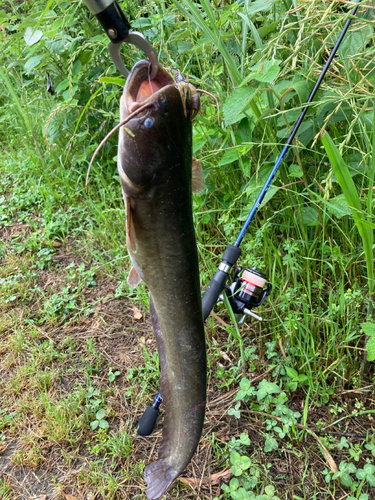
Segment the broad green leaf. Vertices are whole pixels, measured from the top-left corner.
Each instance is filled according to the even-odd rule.
[[[239,386],[240,384],[241,389],[246,390],[246,391],[250,388],[251,384],[250,380],[246,379],[248,378],[243,378],[240,383]]]
[[[252,80],[256,80],[260,82],[269,83],[273,83],[280,71],[279,60],[272,61],[268,60],[263,60],[250,68],[250,72],[241,84],[241,87],[248,83],[248,82]]]
[[[247,153],[250,148],[250,146],[242,146],[242,147],[231,149],[226,151],[223,156],[217,164],[217,166],[222,166],[233,163],[235,161],[239,160],[243,155]]]
[[[281,392],[281,391],[280,387],[276,384],[265,380],[262,380],[259,385],[258,387],[257,396],[258,401],[260,401],[266,397],[268,395],[279,393]]]
[[[342,217],[347,215],[351,215],[351,210],[343,194],[340,195],[329,200],[326,205],[329,212],[334,215],[338,218],[342,218]]]
[[[293,178],[299,178],[303,176],[303,171],[302,173],[298,165],[293,164],[291,165],[290,165],[288,169],[289,171],[289,176]]]
[[[202,137],[201,138],[193,139],[193,154],[194,154],[206,144],[208,138]]]
[[[366,476],[366,471],[365,473],[364,469],[358,469],[356,473],[356,477],[360,480],[364,479]]]
[[[358,28],[353,28],[353,31],[349,32],[346,36],[341,45],[339,49],[339,54],[341,58],[349,64],[348,56],[354,56],[365,46],[372,35],[373,29],[371,25],[367,23],[362,29],[358,30]]]
[[[230,481],[230,489],[235,490],[239,487],[239,480],[236,478],[232,478]]]
[[[275,494],[275,487],[273,485],[269,485],[265,487],[265,493],[270,496]]]
[[[294,381],[290,381],[285,384],[284,390],[287,391],[293,392],[297,389],[298,383]]]
[[[341,481],[342,485],[347,486],[345,487],[350,487],[352,483],[352,479],[348,473],[344,472],[341,476]]]
[[[305,104],[306,103],[314,85],[310,82],[305,80],[306,79],[299,79],[302,78],[298,75],[294,80],[292,84],[291,85],[297,93],[300,100],[301,104]]]
[[[272,436],[268,436],[265,442],[264,447],[264,451],[266,452],[270,452],[278,449],[278,444],[277,440],[273,437]]]
[[[303,223],[309,226],[319,225],[319,219],[317,210],[312,206],[302,207],[301,214]]]
[[[66,90],[69,86],[69,79],[64,79],[66,80],[61,81],[57,86],[55,90],[56,90],[57,93],[61,91]]]
[[[182,40],[186,40],[191,34],[190,30],[185,29],[181,29],[174,32],[169,36],[168,43],[176,42],[177,41]]]
[[[226,126],[235,123],[240,120],[244,116],[241,116],[242,113],[246,108],[251,100],[255,97],[259,90],[259,88],[254,89],[250,87],[241,87],[234,90],[230,96],[226,100],[223,107],[223,113]]]
[[[247,446],[249,446],[251,442],[248,434],[244,433],[241,433],[240,438],[241,443]]]
[[[372,476],[375,472],[375,466],[369,463],[368,463],[364,465],[363,469],[366,473],[367,474],[371,474]]]
[[[295,370],[289,367],[287,367],[285,368],[288,376],[293,379],[298,377],[298,372]]]
[[[365,334],[369,336],[374,335],[375,335],[375,323],[369,322],[365,322],[367,323],[362,323],[361,326]]]
[[[299,142],[301,142],[301,138],[302,134],[313,128],[314,124],[313,120],[306,117],[306,121],[302,123],[300,127],[299,126],[298,134]],[[291,130],[289,127],[285,127],[277,131],[277,136],[283,139],[284,139],[290,134]],[[287,112],[286,114],[288,118],[290,123],[292,123],[294,117],[292,116]]]
[[[92,422],[91,423],[90,425],[92,430],[94,430],[99,426],[99,422],[100,421],[96,420]]]
[[[239,221],[245,221],[250,211],[251,210],[263,187],[263,185],[260,185],[260,179],[258,179],[257,185],[251,185],[246,189],[246,193],[250,195],[249,200],[250,198],[250,203],[243,209],[241,214],[238,218]],[[260,208],[264,207],[273,197],[277,193],[280,188],[272,184],[267,191],[260,205]]]
[[[251,463],[251,461],[249,457],[245,456],[241,456],[241,468],[244,470],[248,469],[250,467]]]
[[[152,22],[149,18],[141,17],[132,22],[132,27],[135,28],[144,28],[152,26]]]
[[[104,409],[101,409],[97,411],[96,415],[96,419],[99,420],[103,419],[104,418],[106,413]]]
[[[372,335],[368,340],[366,345],[367,353],[367,361],[374,361],[375,359],[375,335]]]
[[[182,40],[177,42],[178,53],[181,54],[191,49],[193,46],[190,42]]]
[[[234,451],[234,452],[231,453],[230,460],[231,463],[235,463],[239,461],[241,457],[239,453]]]
[[[97,35],[91,38],[90,41],[91,43],[103,41],[103,42],[107,40],[106,36],[101,34],[99,35]]]
[[[33,27],[29,26],[26,30],[24,36],[24,38],[26,45],[31,46],[38,42],[42,37],[44,33],[40,30],[35,30],[35,32]]]
[[[230,408],[228,411],[228,415],[235,416],[238,420],[240,417],[240,411],[234,408]]]
[[[78,59],[76,59],[73,64],[72,71],[72,77],[75,78],[79,75],[80,71],[81,71],[82,65],[81,61]]]
[[[247,14],[249,18],[253,16],[255,14],[262,11],[266,11],[271,9],[273,5],[277,0],[255,0],[254,2],[248,3]]]
[[[277,77],[280,71],[280,66],[267,64],[268,62],[269,61],[265,61],[265,62],[260,64],[253,76],[254,79],[260,82],[269,83],[273,83],[273,82]]]
[[[44,54],[42,54],[40,55],[34,56],[27,60],[24,66],[26,71],[29,72],[33,69],[39,65],[40,61],[44,58]]]

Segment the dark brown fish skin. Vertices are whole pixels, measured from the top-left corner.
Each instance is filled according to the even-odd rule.
[[[121,128],[118,154],[120,175],[127,209],[127,245],[134,266],[151,292],[150,310],[158,347],[161,373],[160,390],[165,410],[162,441],[159,451],[159,460],[145,467],[145,479],[147,483],[147,495],[150,500],[160,498],[190,461],[198,446],[204,421],[206,394],[206,356],[201,301],[198,258],[192,212],[192,122],[185,113],[180,85],[188,84],[169,84],[147,99],[151,107],[129,121],[126,127],[130,133]],[[129,114],[126,101],[139,72],[144,71],[144,61],[134,67],[127,81],[121,106],[121,121]]]

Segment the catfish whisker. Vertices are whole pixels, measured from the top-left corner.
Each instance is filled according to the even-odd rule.
[[[88,194],[88,183],[90,171],[94,160],[98,153],[102,147],[113,134],[115,132],[122,126],[126,124],[126,123],[140,112],[152,106],[154,104],[151,102],[140,107],[132,113],[125,119],[113,128],[104,138],[96,149],[90,161],[86,177],[85,188],[86,194]]]
[[[219,111],[219,104],[217,98],[212,94],[204,90],[200,89],[196,89],[197,92],[200,93],[204,94],[214,99],[215,100],[218,114],[218,123],[220,123]]]

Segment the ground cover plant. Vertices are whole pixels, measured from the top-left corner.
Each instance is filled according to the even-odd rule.
[[[84,192],[86,169],[97,144],[119,120],[118,103],[123,83],[108,55],[106,37],[81,1],[5,1],[0,6],[0,140],[0,498],[10,500],[18,498],[107,499],[146,498],[142,471],[158,448],[163,418],[149,438],[137,436],[134,425],[158,391],[158,358],[148,314],[148,294],[142,283],[134,292],[125,281],[130,265],[125,246],[124,210],[116,169],[117,139],[113,136],[102,149],[91,173],[89,197]],[[242,245],[241,265],[262,269],[273,283],[272,295],[258,311],[264,318],[262,324],[249,320],[237,328],[223,305],[217,307],[206,323],[208,362],[208,401],[206,421],[197,455],[165,499],[370,499],[375,497],[374,378],[375,340],[373,255],[375,62],[372,1],[360,10],[258,215]],[[320,0],[183,2],[119,2],[133,24],[153,43],[163,67],[179,68],[194,85],[215,94],[220,110],[205,96],[194,126],[194,154],[203,165],[206,189],[194,198],[194,214],[204,291],[227,243],[234,241],[303,105],[347,17],[351,3]],[[132,47],[123,47],[124,60],[129,67],[141,56]]]

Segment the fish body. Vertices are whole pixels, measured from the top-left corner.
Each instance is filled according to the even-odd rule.
[[[147,495],[149,499],[157,499],[165,492],[186,467],[196,450],[201,435],[205,412],[206,390],[206,359],[204,327],[202,315],[198,258],[192,212],[192,131],[191,116],[197,111],[190,85],[185,82],[175,83],[165,71],[160,69],[155,79],[149,82],[147,78],[148,62],[140,61],[134,67],[128,78],[120,104],[121,122],[140,105],[149,103],[149,107],[120,128],[118,166],[126,209],[127,247],[134,267],[129,278],[131,284],[136,285],[141,278],[150,290],[150,311],[158,348],[161,375],[160,382],[160,391],[165,409],[162,441],[159,450],[158,461],[147,466],[144,474],[147,485]]]

